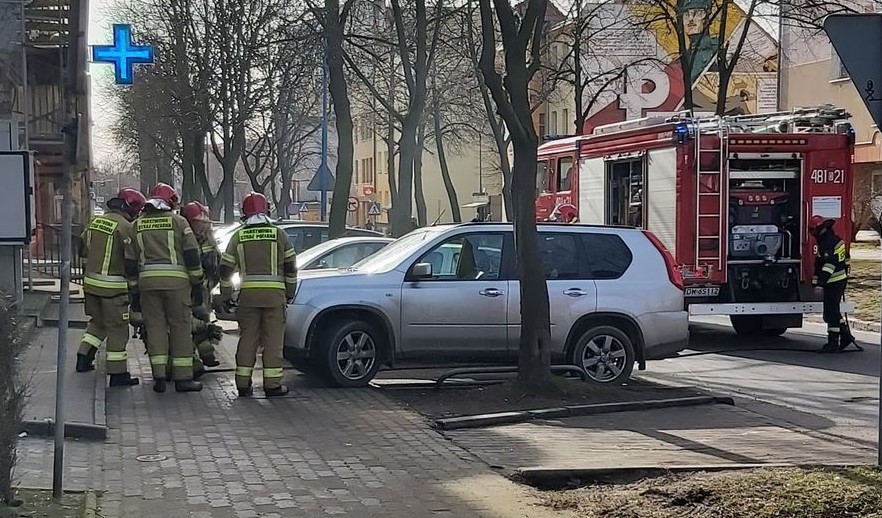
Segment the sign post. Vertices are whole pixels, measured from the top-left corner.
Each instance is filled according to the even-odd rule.
[[[839,14],[829,16],[825,19],[824,29],[877,127],[882,128],[882,14]],[[877,429],[877,465],[882,466],[882,354],[880,354],[879,410]],[[878,216],[878,203],[874,199],[873,212]]]

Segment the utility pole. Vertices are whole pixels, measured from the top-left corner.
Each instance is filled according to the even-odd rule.
[[[323,34],[322,73],[322,93],[321,148],[321,161],[319,177],[319,182],[321,205],[320,213],[321,217],[321,221],[328,221],[327,214],[327,207],[328,201],[326,180],[329,175],[328,164],[328,62],[327,58],[328,48],[327,36]],[[324,10],[324,16],[328,17],[328,11]]]
[[[63,193],[60,262],[60,288],[58,333],[54,441],[53,474],[52,490],[54,499],[60,500],[63,494],[64,440],[65,424],[63,395],[66,369],[67,335],[69,319],[71,263],[72,203],[71,182],[78,166],[79,107],[78,102],[80,91],[79,79],[82,63],[80,62],[81,50],[84,46],[88,0],[70,0],[68,27],[69,32],[67,65],[63,103],[65,123],[63,127],[64,139],[64,162],[61,188]]]

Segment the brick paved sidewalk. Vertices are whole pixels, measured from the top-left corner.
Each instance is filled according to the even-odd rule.
[[[231,373],[206,375],[206,389],[200,394],[153,393],[149,382],[133,389],[111,390],[107,393],[108,424],[110,428],[104,450],[103,477],[106,491],[101,504],[102,517],[155,517],[226,518],[343,515],[357,517],[419,518],[428,516],[475,517],[529,517],[562,516],[544,508],[534,507],[531,492],[493,473],[482,462],[429,429],[420,416],[402,409],[377,391],[311,388],[288,373],[293,393],[284,399],[236,399]],[[137,375],[149,372],[149,363],[143,354],[131,354],[139,364],[133,369]],[[140,350],[140,344],[132,342],[130,352]],[[224,338],[228,350],[234,337]]]

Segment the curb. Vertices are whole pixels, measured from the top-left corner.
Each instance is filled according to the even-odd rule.
[[[107,436],[107,427],[103,425],[78,422],[65,422],[65,437],[68,438],[94,440],[105,440]],[[54,421],[50,419],[43,420],[45,421],[29,420],[22,421],[22,430],[29,435],[47,437],[52,437],[54,434]]]
[[[436,419],[433,424],[436,429],[447,431],[460,429],[477,428],[496,425],[521,423],[536,419],[550,419],[632,411],[716,404],[735,405],[734,399],[728,397],[701,396],[613,403],[578,405],[522,411],[504,412]]]
[[[853,466],[845,464],[825,465],[811,464],[767,463],[733,464],[687,465],[618,467],[575,468],[524,467],[516,469],[510,477],[515,480],[536,487],[560,487],[564,485],[571,485],[574,480],[583,483],[619,478],[626,478],[632,480],[643,478],[657,477],[677,473],[737,471],[753,469],[770,468],[800,468],[804,469],[827,468],[845,468]]]
[[[881,323],[862,320],[849,316],[848,321],[851,328],[860,331],[877,333],[882,332],[882,327]],[[823,319],[809,318],[807,321],[818,324],[824,324]]]
[[[98,507],[97,500],[97,494],[93,491],[88,491],[85,495],[82,516],[84,518],[96,518],[97,514]]]

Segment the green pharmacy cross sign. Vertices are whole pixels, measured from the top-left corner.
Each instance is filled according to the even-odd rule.
[[[137,45],[132,42],[131,26],[126,24],[113,24],[113,45],[92,46],[92,61],[96,63],[108,63],[114,65],[115,83],[119,85],[132,85],[134,80],[134,64],[154,64],[154,50],[152,45]]]

